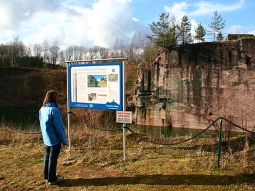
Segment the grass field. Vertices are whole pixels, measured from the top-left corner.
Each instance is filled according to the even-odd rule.
[[[70,153],[67,146],[63,147],[59,158],[58,169],[58,173],[64,176],[65,180],[58,185],[48,185],[42,176],[44,147],[41,134],[22,134],[9,129],[1,124],[0,131],[0,190],[16,191],[17,190],[57,190],[61,191],[68,190],[76,191],[87,190],[112,190],[121,191],[130,190],[134,191],[147,190],[172,190],[176,191],[183,190],[189,191],[202,190],[215,191],[232,190],[255,190],[255,163],[254,144],[249,147],[245,146],[245,137],[240,137],[234,138],[223,144],[220,163],[220,168],[217,168],[217,140],[204,137],[195,139],[185,143],[173,146],[167,146],[157,145],[143,141],[134,134],[127,132],[127,143],[126,160],[123,162],[123,156],[122,135],[109,135],[108,133],[82,127],[72,130],[72,145]],[[179,137],[165,140],[165,142],[178,141],[187,137]]]

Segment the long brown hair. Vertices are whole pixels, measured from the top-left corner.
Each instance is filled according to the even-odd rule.
[[[47,105],[46,104],[46,102],[51,102],[57,104],[59,103],[57,103],[58,101],[58,92],[55,90],[49,90],[46,94],[46,95],[43,102],[43,106]]]

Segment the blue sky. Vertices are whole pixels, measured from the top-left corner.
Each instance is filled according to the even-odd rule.
[[[255,16],[254,12],[255,4],[255,0],[214,0],[208,1],[188,0],[184,1],[170,0],[0,0],[0,43],[6,43],[17,37],[24,42],[27,46],[31,46],[37,43],[43,43],[46,39],[50,45],[57,41],[59,46],[63,48],[75,45],[91,47],[95,45],[110,48],[114,45],[116,38],[122,39],[125,44],[130,43],[134,33],[139,32],[146,34],[150,33],[149,23],[150,24],[159,20],[159,15],[164,12],[168,12],[171,17],[175,17],[177,23],[185,15],[187,15],[192,24],[192,31],[193,35],[198,23],[201,23],[207,29],[212,20],[213,12],[216,11],[221,15],[226,22],[226,27],[221,31],[224,35],[232,33],[244,33],[255,34]]]

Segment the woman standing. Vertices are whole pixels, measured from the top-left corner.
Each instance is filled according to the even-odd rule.
[[[56,172],[57,164],[58,157],[61,149],[61,143],[66,146],[67,142],[67,141],[64,127],[60,111],[58,108],[58,92],[54,90],[51,90],[47,92],[43,102],[43,105],[39,111],[39,115],[40,125],[43,137],[44,144],[45,144],[44,167],[44,179],[50,184],[56,184],[62,181],[63,181],[64,177],[58,176]]]

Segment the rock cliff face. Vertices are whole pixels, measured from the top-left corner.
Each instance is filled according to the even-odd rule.
[[[169,50],[164,49],[159,51],[154,63],[147,67],[143,63],[138,66],[138,81],[134,99],[136,106],[134,117],[137,124],[151,125],[156,126],[168,126],[203,129],[209,126],[218,117],[222,116],[245,128],[252,130],[255,126],[255,69],[255,37],[252,35],[229,35],[226,41],[219,42],[201,43],[174,47]],[[224,129],[235,128],[226,122],[222,125]]]

